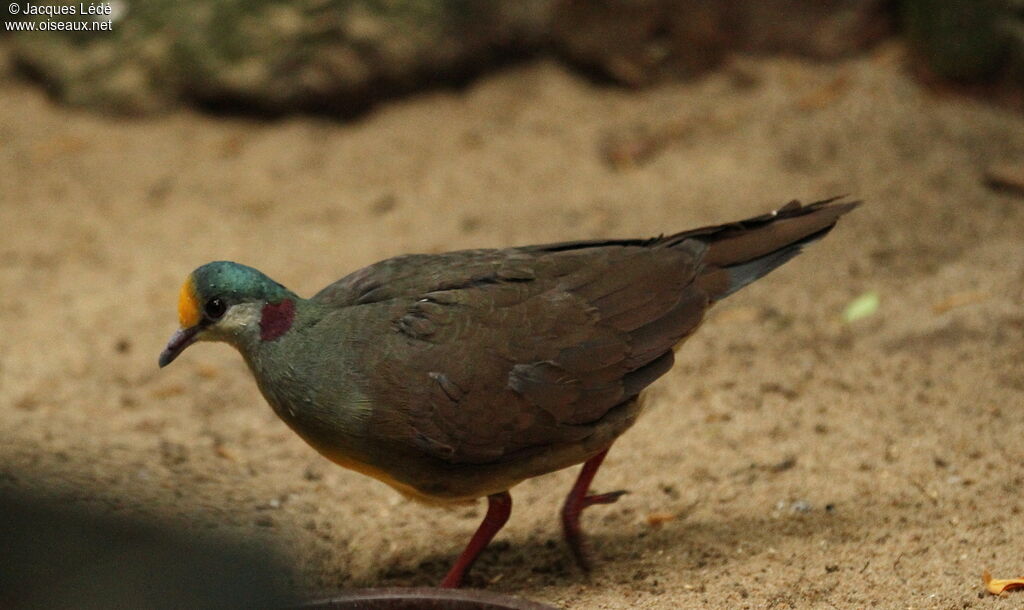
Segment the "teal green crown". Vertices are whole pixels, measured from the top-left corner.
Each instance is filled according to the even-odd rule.
[[[196,292],[201,302],[209,298],[217,297],[233,302],[260,300],[271,302],[278,302],[288,297],[295,298],[294,293],[256,269],[230,261],[214,261],[206,264],[196,269],[192,274],[192,278]]]

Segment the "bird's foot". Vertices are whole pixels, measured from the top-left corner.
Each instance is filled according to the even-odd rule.
[[[623,490],[574,498],[571,494],[564,505],[562,511],[562,521],[564,537],[577,563],[583,571],[588,572],[592,569],[592,563],[589,557],[588,546],[581,527],[580,520],[583,509],[598,504],[612,504],[629,491]]]
[[[588,495],[589,488],[596,473],[604,459],[608,450],[606,449],[592,457],[585,462],[576,481],[568,495],[563,506],[561,516],[564,536],[579,566],[585,571],[590,571],[591,563],[588,557],[586,542],[582,533],[580,519],[583,509],[596,504],[610,504],[615,502],[627,492],[622,490],[599,494]]]

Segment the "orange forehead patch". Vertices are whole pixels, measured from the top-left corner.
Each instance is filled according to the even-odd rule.
[[[199,305],[195,293],[195,288],[191,274],[186,280],[180,289],[178,305],[179,322],[182,328],[187,328],[197,325],[200,319]]]

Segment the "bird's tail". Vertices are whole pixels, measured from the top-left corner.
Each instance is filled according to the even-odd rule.
[[[775,212],[732,223],[701,228],[662,238],[657,246],[668,247],[699,242],[707,246],[701,258],[704,268],[697,281],[714,301],[720,300],[765,275],[797,255],[805,245],[821,238],[832,229],[840,217],[860,205],[860,201],[842,202],[838,197],[803,206],[794,200]]]

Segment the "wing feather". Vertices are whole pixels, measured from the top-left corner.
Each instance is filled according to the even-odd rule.
[[[615,245],[578,251],[488,251],[480,258],[445,257],[421,266],[432,269],[450,262],[445,280],[405,276],[405,285],[391,286],[388,307],[394,318],[383,341],[391,346],[381,353],[401,351],[402,357],[377,363],[378,373],[367,378],[371,397],[392,405],[383,417],[402,421],[385,429],[403,429],[420,450],[451,463],[485,463],[508,459],[535,446],[578,441],[593,433],[612,409],[633,397],[671,367],[671,347],[698,324],[710,299],[694,283],[699,264],[686,249],[655,249],[630,245]],[[365,273],[341,286],[327,289],[317,298],[352,303],[385,293],[379,287],[388,284]],[[458,267],[459,262],[472,259],[470,265]]]

